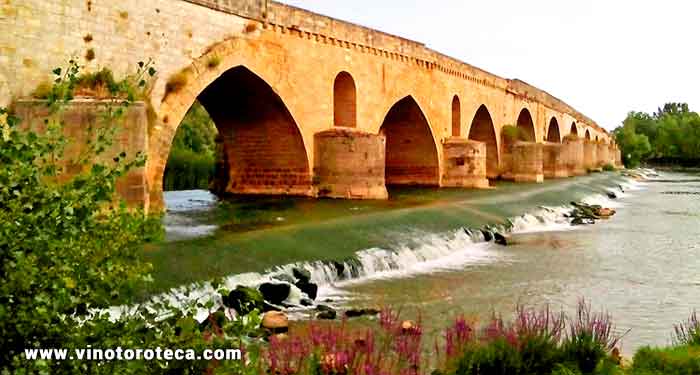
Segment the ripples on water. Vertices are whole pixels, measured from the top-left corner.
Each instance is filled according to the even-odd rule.
[[[617,188],[612,189],[620,199],[612,200],[602,195],[589,196],[583,202],[616,208],[619,212],[612,220],[600,220],[595,226],[573,228],[563,215],[569,208],[545,207],[512,220],[515,244],[507,247],[484,242],[479,232],[454,231],[442,234],[413,232],[407,234],[411,244],[393,249],[369,249],[358,252],[357,256],[344,262],[311,262],[277,267],[262,275],[254,273],[230,276],[227,280],[229,289],[238,284],[256,285],[282,273],[291,273],[292,267],[304,267],[312,272],[312,279],[321,285],[319,299],[331,298],[340,304],[374,304],[401,307],[406,314],[421,313],[428,330],[436,332],[451,318],[461,313],[483,316],[494,310],[508,315],[517,303],[536,305],[547,303],[572,310],[578,298],[585,297],[598,307],[603,307],[612,313],[621,331],[631,329],[624,341],[623,350],[628,354],[641,344],[667,344],[674,323],[684,319],[694,307],[700,306],[700,259],[697,239],[700,234],[700,201],[697,196],[685,194],[661,194],[667,191],[697,188],[697,180],[686,175],[667,173],[648,183],[627,183],[622,186],[624,193]],[[197,224],[216,203],[215,197],[199,192],[167,192],[168,214],[165,219],[169,238],[178,239],[212,233],[217,226]],[[160,297],[177,304],[184,301],[218,299],[214,290],[207,285],[182,289]],[[289,303],[298,303],[302,293],[294,288]]]

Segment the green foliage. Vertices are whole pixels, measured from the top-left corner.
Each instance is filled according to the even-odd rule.
[[[149,88],[147,84],[148,79],[156,74],[152,61],[145,62],[139,62],[139,68],[135,74],[126,76],[120,80],[115,79],[111,70],[107,68],[94,72],[80,72],[81,68],[76,61],[71,60],[67,69],[57,68],[52,71],[56,77],[53,85],[46,83],[41,83],[33,93],[34,98],[45,99],[55,104],[63,100],[72,100],[74,96],[85,96],[106,99],[118,99],[130,102],[143,99],[148,96]]]
[[[522,139],[523,135],[521,129],[516,126],[512,125],[504,125],[501,131],[502,135],[507,139],[511,141],[523,140]]]
[[[627,166],[633,167],[647,159],[700,160],[700,115],[690,111],[686,103],[669,103],[652,115],[640,112],[633,112],[629,113],[622,126],[614,130],[615,137],[622,151],[624,161]]]
[[[211,308],[210,304],[187,306],[182,311],[163,304],[158,311],[171,311],[170,316],[161,316],[142,308],[134,315],[123,316],[113,323],[102,310],[114,305],[127,302],[150,281],[151,266],[142,260],[142,242],[161,230],[158,218],[148,218],[139,210],[127,209],[123,203],[114,204],[115,182],[130,170],[144,165],[145,157],[138,155],[129,161],[124,153],[103,160],[99,156],[108,150],[110,130],[117,127],[125,108],[131,105],[130,96],[113,101],[115,108],[108,108],[100,122],[92,125],[101,136],[86,145],[87,151],[73,162],[83,165],[82,172],[66,174],[58,161],[69,142],[63,135],[60,111],[73,97],[78,80],[110,81],[107,71],[90,75],[80,75],[80,67],[71,60],[68,69],[54,70],[56,78],[47,98],[52,115],[44,121],[45,129],[38,133],[20,126],[20,120],[0,108],[0,273],[4,282],[0,286],[0,373],[59,373],[136,374],[173,372],[189,374],[214,373],[255,373],[241,361],[106,361],[29,361],[24,358],[24,348],[167,348],[192,348],[198,350],[222,348],[245,348],[249,359],[255,360],[257,349],[247,336],[258,329],[260,318],[255,310],[246,318],[230,321],[224,318],[222,311],[215,312],[201,325],[192,319],[194,309]],[[140,63],[137,77],[156,74],[150,64]]]
[[[663,375],[700,374],[700,348],[689,346],[678,346],[669,348],[656,348],[644,347],[638,350],[634,356],[633,363],[630,373],[636,375]]]
[[[172,144],[171,150],[164,174],[164,180],[163,185],[165,190],[176,190],[207,189],[215,171],[216,155],[216,141],[217,131],[213,122],[204,108],[199,102],[195,102],[192,106],[179,126]]]
[[[607,163],[609,164],[606,164],[602,167],[603,171],[614,171],[615,169],[615,167],[611,164]]]

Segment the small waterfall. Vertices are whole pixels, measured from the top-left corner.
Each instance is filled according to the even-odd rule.
[[[311,275],[311,280],[319,286],[319,301],[331,296],[334,300],[343,299],[342,292],[337,288],[345,285],[374,279],[404,277],[419,274],[458,269],[471,265],[507,260],[508,254],[490,245],[496,233],[504,235],[548,231],[573,230],[569,216],[574,207],[568,206],[544,207],[508,220],[506,224],[479,228],[462,228],[445,233],[425,233],[413,232],[406,235],[406,241],[391,248],[372,248],[359,251],[347,259],[301,262],[278,266],[261,273],[246,273],[229,276],[224,279],[223,287],[230,291],[239,285],[257,287],[265,282],[288,283],[291,287],[290,295],[284,304],[297,306],[305,295],[294,285],[293,269],[306,269]],[[221,296],[208,281],[173,289],[169,292],[154,297],[141,307],[151,311],[157,310],[160,306],[172,306],[189,312],[201,321],[207,317],[210,311],[214,311],[222,306]],[[642,190],[645,184],[629,177],[617,187],[605,189],[619,199],[625,191]],[[613,208],[620,207],[620,203],[603,194],[595,194],[582,199],[583,203]],[[110,309],[111,316],[136,313],[136,306],[121,306]],[[203,307],[209,302],[213,303],[210,308]]]

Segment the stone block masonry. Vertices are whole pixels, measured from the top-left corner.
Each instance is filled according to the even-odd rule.
[[[315,134],[314,141],[315,153],[314,170],[314,195],[320,197],[359,199],[387,199],[388,195],[385,183],[385,144],[386,140],[384,136],[350,129],[332,129]]]
[[[533,182],[540,183],[544,181],[543,164],[543,145],[538,143],[530,142],[516,142],[513,148],[513,177],[516,182]]]
[[[212,117],[220,133],[228,172],[226,191],[233,193],[316,195],[326,191],[316,181],[329,183],[328,196],[363,198],[385,198],[377,162],[384,160],[384,183],[391,184],[486,186],[480,170],[483,151],[474,143],[444,143],[452,135],[466,135],[470,141],[485,144],[486,176],[496,179],[504,169],[525,169],[526,176],[536,169],[527,156],[522,167],[502,153],[501,130],[507,124],[516,124],[522,113],[528,112],[533,137],[540,141],[554,123],[560,137],[581,133],[610,144],[611,136],[590,119],[554,96],[517,79],[507,79],[441,54],[417,42],[272,1],[260,0],[60,0],[11,0],[0,6],[0,107],[27,98],[38,85],[52,79],[51,71],[76,57],[89,72],[108,66],[117,78],[134,72],[137,62],[152,58],[158,71],[149,99],[153,112],[132,147],[147,152],[145,176],[148,197],[140,199],[155,210],[162,209],[162,180],[172,141],[181,122],[194,100],[199,100]],[[344,137],[358,149],[366,148],[379,152],[379,139],[385,139],[383,155],[357,155],[338,141]],[[358,133],[315,136],[340,127],[353,127]],[[343,169],[342,160],[347,160],[354,170]],[[329,156],[329,162],[318,158],[317,151]],[[610,160],[619,153],[616,148],[607,155]],[[370,180],[366,185],[357,182],[366,176]],[[348,174],[340,179],[338,171]]]
[[[58,163],[67,171],[58,178],[64,181],[78,173],[83,172],[85,167],[74,162],[86,152],[88,140],[95,144],[97,128],[114,128],[112,144],[93,161],[109,166],[114,164],[113,159],[123,152],[127,155],[124,161],[134,160],[138,153],[145,154],[148,146],[147,117],[145,103],[137,102],[128,107],[123,116],[104,123],[105,112],[115,107],[112,101],[78,99],[66,105],[56,116],[56,120],[63,123],[63,133],[68,142],[62,160]],[[116,191],[131,207],[141,207],[148,211],[149,207],[148,185],[144,166],[132,170],[126,175],[117,180]],[[45,101],[33,100],[22,100],[15,103],[15,111],[22,120],[21,126],[40,132],[45,128],[44,121],[50,114]]]
[[[444,172],[442,178],[442,186],[449,187],[488,188],[490,183],[486,177],[486,146],[483,142],[473,141],[460,137],[450,137],[443,142]]]

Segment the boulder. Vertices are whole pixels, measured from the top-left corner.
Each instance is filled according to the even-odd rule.
[[[606,218],[606,219],[614,215],[617,212],[613,209],[609,208],[601,208],[596,211],[596,214],[602,218]]]
[[[336,311],[331,307],[326,305],[320,304],[316,306],[316,310],[319,311]]]
[[[333,261],[332,264],[334,266],[338,279],[343,279],[345,275],[344,276],[345,266],[343,262],[335,261]]]
[[[484,237],[484,241],[489,242],[493,240],[493,234],[488,230],[482,229],[481,231]]]
[[[405,333],[415,329],[416,326],[414,322],[410,320],[406,320],[401,323],[401,331]]]
[[[239,315],[245,315],[251,312],[255,309],[262,311],[264,306],[264,298],[260,291],[255,289],[239,285],[232,291],[228,295],[222,296],[222,301],[225,306],[234,309]]]
[[[308,282],[306,283],[310,282],[311,277],[311,273],[307,270],[302,268],[298,268],[294,267],[292,271],[293,277],[297,279],[297,281]]]
[[[264,328],[269,330],[273,333],[283,333],[288,331],[289,324],[287,316],[284,312],[276,311],[269,311],[264,314],[261,325]]]
[[[260,285],[258,289],[262,295],[265,300],[273,304],[280,304],[289,297],[291,286],[285,283],[277,283],[267,282]]]
[[[496,232],[494,232],[494,235],[495,243],[503,246],[507,246],[509,244],[510,240],[510,238],[500,233]]]
[[[608,192],[607,194],[608,198],[613,199],[617,199],[617,195],[613,192]]]
[[[321,311],[316,314],[316,319],[325,320],[332,320],[336,319],[337,314],[335,310],[327,310],[325,311]]]
[[[300,304],[303,306],[312,306],[314,301],[308,298],[301,298],[300,300]]]
[[[300,280],[295,283],[295,286],[308,296],[311,300],[315,300],[317,296],[318,288],[317,284],[306,281]]]
[[[378,309],[370,308],[362,308],[360,309],[352,309],[346,310],[344,314],[348,318],[352,318],[356,317],[365,316],[375,315],[379,314],[379,310]]]

